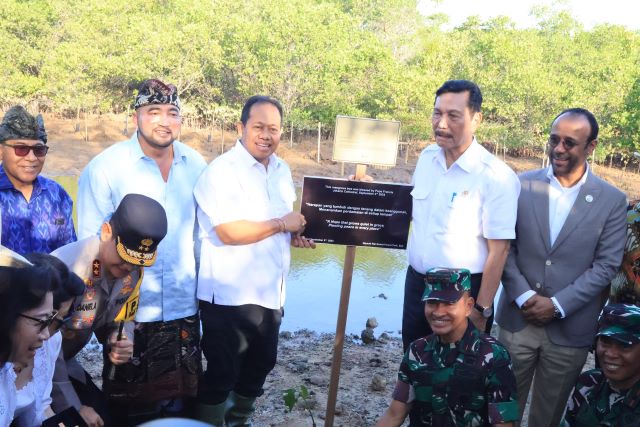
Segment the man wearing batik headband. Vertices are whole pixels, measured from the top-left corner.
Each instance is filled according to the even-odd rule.
[[[167,231],[167,218],[164,208],[153,199],[139,194],[129,194],[123,198],[110,220],[102,224],[100,236],[92,236],[65,246],[51,253],[62,261],[86,283],[85,293],[75,300],[70,311],[72,315],[62,330],[63,340],[61,353],[56,366],[52,396],[52,406],[56,413],[72,405],[78,410],[90,427],[111,424],[108,414],[106,398],[92,382],[90,377],[75,359],[76,354],[88,343],[93,333],[104,346],[104,369],[109,372],[112,365],[120,366],[128,362],[134,353],[133,322],[120,322],[132,319],[138,304],[138,295],[143,276],[143,267],[151,267],[157,259],[157,250]],[[123,331],[117,328],[120,324],[126,325]],[[123,373],[115,369],[116,378]]]
[[[186,145],[176,140],[181,130],[181,106],[176,87],[154,79],[141,82],[134,104],[135,112],[132,120],[138,128],[129,140],[113,145],[97,156],[86,166],[79,179],[78,206],[78,236],[84,238],[98,233],[101,225],[113,212],[125,195],[132,193],[143,194],[159,202],[165,209],[168,220],[168,231],[159,248],[157,258],[153,266],[145,270],[145,279],[140,290],[140,304],[136,317],[134,364],[127,364],[127,379],[117,373],[114,381],[107,381],[112,399],[112,414],[122,415],[119,425],[142,422],[146,417],[158,417],[162,413],[175,416],[182,413],[182,398],[196,395],[198,376],[201,370],[200,329],[196,301],[196,282],[194,236],[196,212],[193,190],[196,181],[206,164],[201,155]],[[143,414],[137,419],[135,413]]]
[[[378,427],[401,426],[408,413],[412,412],[411,426],[467,426],[474,425],[513,426],[519,415],[515,378],[511,368],[510,357],[504,346],[488,335],[475,328],[469,317],[474,307],[474,300],[470,295],[471,283],[469,270],[434,268],[427,271],[425,278],[426,287],[422,297],[425,316],[433,333],[410,344],[401,363],[391,405],[377,424]]]
[[[563,426],[569,427],[588,426],[608,426],[625,427],[638,426],[640,422],[640,308],[632,305],[611,304],[604,307],[598,326],[596,350],[602,368],[588,371],[580,375],[573,393],[567,405]]]
[[[7,111],[0,125],[0,151],[2,155],[2,165],[0,169],[0,205],[2,224],[1,243],[5,246],[23,255],[32,252],[48,253],[66,244],[76,240],[72,215],[73,201],[63,188],[54,181],[40,175],[48,149],[46,134],[41,116],[34,117],[21,106],[14,106]]]

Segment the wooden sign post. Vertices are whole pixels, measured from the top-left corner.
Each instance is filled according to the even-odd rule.
[[[333,355],[331,367],[330,381],[325,418],[325,427],[332,427],[334,419],[342,358],[350,294],[356,250],[356,246],[350,245],[346,247],[339,306],[333,350]],[[367,166],[358,164],[356,168],[355,181],[361,180],[365,177]]]
[[[324,427],[333,427],[342,359],[350,293],[357,245],[402,248],[406,247],[406,237],[408,233],[409,221],[403,226],[399,226],[398,218],[410,218],[410,208],[396,208],[392,206],[383,206],[382,197],[393,202],[398,193],[389,189],[361,188],[377,184],[360,182],[356,185],[345,185],[345,180],[340,183],[315,183],[314,194],[307,198],[304,184],[301,210],[307,221],[306,236],[320,243],[345,244],[346,248],[338,315],[337,319],[325,420]],[[365,181],[367,164],[395,166],[400,128],[400,122],[339,116],[336,119],[336,126],[332,160],[357,164],[354,181]],[[396,230],[402,228],[404,242],[382,242],[381,236],[389,230]],[[321,126],[319,122],[318,127],[318,138],[317,161],[320,162],[320,146]],[[405,200],[409,193],[404,191]],[[362,205],[366,199],[368,206]],[[371,205],[371,200],[378,204]]]

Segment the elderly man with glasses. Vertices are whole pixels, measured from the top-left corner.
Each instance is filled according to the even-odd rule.
[[[34,117],[21,106],[15,106],[7,111],[0,125],[0,151],[2,155],[2,164],[0,168],[0,208],[2,216],[2,228],[1,241],[3,245],[23,255],[32,252],[48,253],[76,240],[72,216],[73,202],[71,198],[61,186],[52,180],[40,175],[48,152],[47,137],[41,115]]]

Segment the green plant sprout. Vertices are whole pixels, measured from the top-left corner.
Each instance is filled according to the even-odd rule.
[[[286,407],[285,412],[291,412],[296,404],[301,397],[303,401],[303,406],[308,412],[312,422],[313,427],[316,427],[315,419],[311,410],[311,407],[309,399],[309,392],[305,385],[300,385],[299,390],[295,388],[286,389],[283,393],[283,399]]]

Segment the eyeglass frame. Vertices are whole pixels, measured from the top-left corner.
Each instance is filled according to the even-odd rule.
[[[565,150],[569,151],[581,144],[572,140],[568,141],[564,138],[560,138],[556,141],[551,139],[556,135],[552,135],[548,137],[547,143],[551,149],[555,149],[561,142]],[[590,140],[592,141],[587,141],[584,147],[588,147],[590,143],[595,140]]]
[[[36,318],[22,313],[18,313],[18,316],[31,320],[36,321],[39,325],[39,332],[41,332],[48,328],[53,322],[56,317],[58,313],[58,310],[55,310],[44,319]]]
[[[9,144],[5,142],[0,143],[5,146],[13,148],[15,155],[19,157],[26,157],[29,153],[29,151],[33,151],[34,155],[39,158],[46,157],[50,147],[44,144],[37,144],[32,146],[25,144]],[[44,154],[40,155],[36,154],[36,150],[44,150]],[[19,154],[18,151],[19,149],[23,150],[26,149],[26,152],[23,154]]]
[[[68,323],[72,320],[74,313],[73,311],[70,311],[61,319],[56,316],[51,323],[52,326],[53,322],[57,322],[58,325],[56,326],[54,330],[57,331],[61,329]]]

